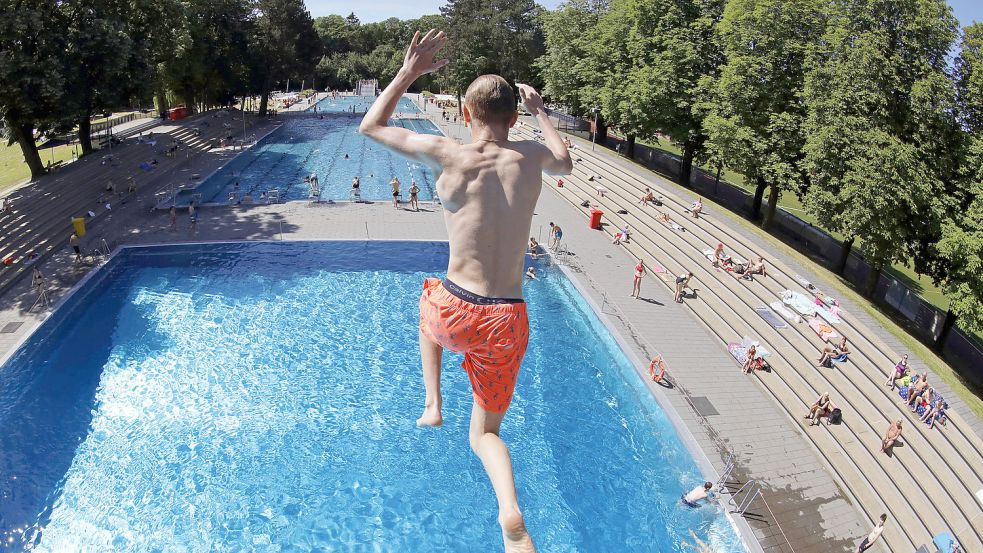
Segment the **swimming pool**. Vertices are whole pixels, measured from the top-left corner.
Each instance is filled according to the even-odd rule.
[[[364,114],[372,104],[376,98],[371,96],[354,96],[346,95],[335,98],[327,97],[317,103],[317,112],[347,112],[351,113],[353,106],[355,114]],[[420,110],[414,102],[407,96],[402,96],[398,102],[395,112],[400,113],[420,113]]]
[[[446,244],[423,242],[283,242],[173,246],[123,250],[57,311],[0,370],[0,538],[16,550],[34,542],[40,551],[201,551],[276,550],[486,551],[500,548],[494,496],[482,468],[468,447],[469,385],[457,355],[445,355],[443,381],[445,426],[439,430],[414,427],[423,399],[416,328],[421,280],[446,268]],[[727,518],[713,508],[682,508],[679,495],[702,480],[693,460],[613,339],[559,269],[543,264],[539,280],[525,284],[533,335],[502,435],[511,446],[526,521],[542,552],[683,551],[691,529],[717,552],[743,551]]]
[[[281,200],[308,199],[309,189],[303,177],[317,173],[323,200],[350,200],[351,184],[353,176],[360,176],[362,200],[391,200],[390,180],[395,175],[402,183],[403,200],[408,202],[410,182],[415,179],[421,190],[419,197],[421,201],[429,201],[435,195],[435,179],[433,173],[424,165],[408,160],[356,132],[362,116],[333,115],[322,118],[312,115],[285,116],[283,125],[252,148],[243,152],[193,190],[179,192],[176,200],[177,206],[186,206],[195,198],[198,203],[234,203],[242,200],[248,191],[257,203],[264,194],[276,188]],[[419,133],[442,134],[430,120],[397,118],[392,123]]]

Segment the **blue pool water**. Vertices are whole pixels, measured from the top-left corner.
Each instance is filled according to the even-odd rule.
[[[362,117],[337,115],[320,118],[312,115],[287,117],[282,126],[233,160],[198,186],[193,194],[200,194],[199,203],[227,203],[239,201],[249,191],[258,203],[263,193],[277,188],[281,200],[308,199],[309,187],[303,180],[305,176],[317,173],[323,200],[350,200],[351,184],[353,176],[360,176],[361,196],[363,200],[391,200],[390,181],[394,175],[402,182],[403,201],[408,201],[410,183],[414,178],[421,190],[419,197],[421,201],[431,200],[435,192],[434,174],[424,165],[410,161],[356,132]],[[429,120],[396,118],[392,123],[420,133],[441,134]],[[178,195],[178,206],[188,205],[194,196],[190,190]]]
[[[290,242],[185,246],[124,250],[56,312],[0,370],[0,542],[15,551],[34,543],[39,551],[501,551],[494,494],[466,439],[471,392],[458,355],[445,355],[443,381],[445,426],[437,430],[414,427],[424,401],[417,345],[417,302],[423,277],[440,273],[446,268],[446,244],[417,242]],[[615,342],[562,273],[543,264],[542,279],[525,284],[533,334],[502,434],[511,447],[526,522],[543,552],[687,551],[691,529],[717,552],[743,551],[731,525],[716,507],[682,508],[678,496],[702,480],[695,463]]]
[[[358,114],[365,113],[375,100],[375,97],[367,96],[339,96],[333,99],[330,96],[317,103],[317,112],[351,112],[354,106],[354,113]],[[420,109],[408,97],[404,96],[399,99],[395,112],[399,113],[420,113]]]

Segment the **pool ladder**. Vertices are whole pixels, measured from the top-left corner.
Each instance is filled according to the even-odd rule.
[[[753,501],[762,494],[760,486],[756,479],[751,479],[746,482],[735,492],[729,493],[730,497],[728,501],[733,508],[730,512],[739,514],[743,516]],[[727,479],[731,476],[736,465],[736,456],[732,453],[725,464],[724,468],[721,472],[715,486],[717,490],[724,490]]]

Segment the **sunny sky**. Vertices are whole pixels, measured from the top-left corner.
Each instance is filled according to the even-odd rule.
[[[444,0],[376,0],[369,2],[357,2],[350,0],[304,0],[313,17],[332,14],[348,15],[353,12],[364,22],[380,21],[393,16],[402,19],[415,18],[425,14],[437,13]],[[957,17],[963,26],[973,21],[983,22],[983,3],[979,0],[949,0]],[[555,8],[562,0],[539,0],[539,3],[548,8]]]

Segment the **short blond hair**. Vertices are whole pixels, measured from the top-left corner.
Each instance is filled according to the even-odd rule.
[[[516,102],[513,89],[503,77],[493,74],[487,74],[477,77],[469,86],[465,95],[465,103],[472,117],[483,122],[500,122],[507,123],[516,111]]]

